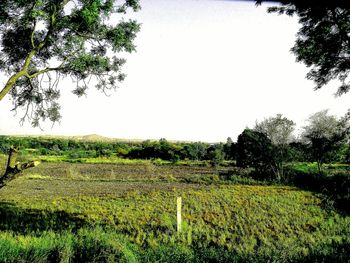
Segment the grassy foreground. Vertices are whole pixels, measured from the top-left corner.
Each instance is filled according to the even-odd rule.
[[[350,217],[339,213],[330,206],[324,196],[292,187],[259,185],[251,181],[240,180],[251,185],[239,184],[220,179],[215,169],[210,167],[157,166],[146,163],[130,164],[86,164],[44,163],[38,167],[29,171],[0,190],[0,262],[217,262],[311,262],[350,262]],[[183,228],[181,233],[176,232],[176,199],[179,195],[183,200]]]

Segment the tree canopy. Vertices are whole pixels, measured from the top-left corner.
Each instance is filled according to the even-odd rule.
[[[293,132],[295,127],[295,123],[287,118],[282,116],[282,114],[278,114],[274,117],[270,117],[256,124],[254,128],[255,131],[265,134],[272,144],[271,149],[271,153],[272,153],[270,157],[274,164],[272,167],[274,172],[279,180],[284,177],[284,162],[288,159],[289,155],[288,151],[289,145],[294,139]]]
[[[350,69],[350,1],[344,0],[279,0],[280,5],[269,8],[269,12],[276,12],[280,14],[294,15],[295,13],[299,18],[299,22],[301,26],[297,35],[296,41],[294,46],[291,50],[295,55],[298,62],[303,62],[310,69],[306,77],[315,82],[315,89],[319,89],[326,85],[333,80],[337,80],[339,87],[336,95],[342,95],[350,90],[350,81],[348,77]],[[257,3],[266,2],[272,2],[270,1],[258,0]]]
[[[309,146],[310,150],[313,160],[317,162],[319,172],[321,172],[321,166],[328,154],[331,154],[336,151],[347,138],[349,133],[349,120],[348,115],[340,119],[333,115],[329,115],[327,110],[323,110],[312,115],[308,118],[307,123],[308,123],[304,128],[303,126],[302,138]]]
[[[349,1],[345,0],[331,0],[333,1],[325,0],[256,0],[256,4],[260,4],[263,2],[268,2],[279,3],[284,6],[292,6],[300,10],[305,9],[320,9],[337,7],[346,8],[350,7],[350,5]]]
[[[270,117],[260,122],[255,124],[254,130],[263,133],[271,140],[272,144],[277,145],[286,145],[293,141],[293,132],[295,127],[295,123],[287,118],[282,116],[282,114],[278,114],[274,117]]]
[[[255,168],[258,173],[263,174],[269,174],[273,169],[274,165],[273,150],[273,146],[270,139],[263,133],[250,129],[246,128],[237,138],[237,167],[251,167]]]
[[[60,96],[59,82],[62,78],[71,77],[75,84],[72,92],[78,96],[84,95],[91,80],[97,89],[103,91],[115,88],[117,83],[124,80],[125,76],[120,70],[125,60],[115,55],[119,52],[131,52],[135,50],[133,41],[141,26],[136,21],[123,19],[123,15],[129,9],[136,11],[140,8],[139,0],[126,0],[120,1],[106,0],[7,0],[0,3],[0,39],[1,43],[0,64],[0,71],[7,74],[9,78],[5,86],[0,92],[0,102],[8,93],[12,98],[15,110],[25,108],[25,114],[22,121],[27,118],[31,120],[33,126],[39,126],[40,122],[48,119],[53,122],[57,121],[61,118],[58,100]],[[118,16],[118,23],[112,23],[110,19],[113,14]]]

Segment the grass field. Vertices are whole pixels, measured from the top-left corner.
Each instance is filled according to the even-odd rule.
[[[27,171],[0,191],[0,262],[206,262],[310,262],[350,262],[350,217],[340,213],[331,206],[325,196],[288,186],[270,185],[238,177],[234,180],[224,180],[215,168],[203,166],[173,165],[155,165],[149,162],[119,163],[83,163],[45,162],[39,166]],[[179,234],[176,230],[176,199],[179,195],[183,200],[183,229]]]

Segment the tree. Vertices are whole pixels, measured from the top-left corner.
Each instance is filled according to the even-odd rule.
[[[110,19],[113,14],[124,14],[130,8],[136,11],[140,8],[138,0],[126,0],[122,2],[111,0],[6,0],[1,2],[0,9],[0,38],[1,42],[0,65],[0,71],[10,76],[4,87],[0,92],[0,102],[8,93],[12,98],[15,110],[23,108],[25,113],[21,121],[30,120],[34,127],[39,126],[41,121],[49,120],[54,123],[61,118],[60,111],[60,106],[57,101],[60,96],[59,83],[62,78],[69,77],[74,81],[76,85],[72,92],[78,96],[85,95],[89,82],[94,80],[95,87],[103,92],[115,88],[117,83],[124,80],[125,76],[120,70],[125,60],[114,56],[118,51],[131,52],[135,50],[133,41],[140,27],[136,21],[131,20],[127,21],[121,20],[115,25],[110,24]],[[0,179],[0,188],[22,170],[37,165],[38,162],[23,164],[16,164],[17,149],[12,148],[9,154],[7,169],[5,173]],[[113,58],[106,55],[110,53],[114,53]]]
[[[274,169],[275,164],[274,159],[271,140],[263,133],[247,128],[238,136],[237,143],[237,167],[253,167],[260,174],[266,175],[271,173]]]
[[[187,143],[183,146],[182,153],[185,159],[187,158],[191,160],[204,160],[207,154],[207,151],[208,145],[204,143],[199,142],[195,142],[193,143]]]
[[[282,114],[277,114],[276,117],[272,117],[265,119],[261,122],[256,124],[254,130],[255,130],[264,134],[269,138],[273,146],[272,148],[274,157],[273,159],[275,162],[275,173],[278,180],[282,179],[284,176],[284,171],[283,166],[285,161],[288,157],[288,148],[289,144],[294,140],[293,133],[295,127],[295,123],[287,118],[282,116]]]
[[[294,140],[293,133],[295,127],[295,123],[282,115],[283,114],[278,114],[274,117],[270,117],[266,119],[265,119],[259,123],[256,123],[254,130],[264,133],[271,141],[273,145],[286,145],[290,143]]]
[[[299,140],[290,142],[288,152],[289,153],[288,160],[290,161],[297,162],[301,162],[310,161],[310,154],[308,149],[308,145],[303,142]]]
[[[72,92],[77,96],[81,96],[85,94],[89,84],[94,83],[96,88],[104,92],[115,88],[118,82],[122,81],[126,77],[120,70],[126,60],[114,56],[118,51],[131,52],[135,50],[133,41],[140,27],[136,21],[131,20],[127,21],[121,20],[113,26],[109,19],[114,14],[122,15],[130,8],[136,11],[140,8],[138,0],[125,0],[125,2],[110,0],[6,0],[1,2],[0,9],[0,37],[1,41],[0,70],[10,76],[5,86],[0,92],[0,101],[9,93],[14,103],[14,109],[25,108],[25,113],[21,121],[30,120],[33,126],[39,126],[41,121],[49,120],[55,122],[61,118],[60,111],[60,106],[57,101],[60,96],[59,82],[62,78],[70,77],[76,84]],[[114,54],[113,58],[106,55],[110,53]]]
[[[165,138],[163,138],[159,140],[158,144],[156,144],[156,152],[157,158],[164,159],[162,160],[167,160],[171,161],[175,163],[180,159],[180,152],[182,148],[181,146],[174,143],[172,143],[168,142]]]
[[[235,160],[236,158],[236,143],[232,141],[231,137],[228,137],[226,143],[224,145],[224,149],[225,159],[228,160]]]
[[[302,138],[309,146],[311,155],[313,160],[317,162],[318,172],[321,173],[321,167],[324,162],[327,155],[331,154],[338,150],[346,139],[349,131],[348,118],[337,119],[336,116],[328,114],[328,110],[323,110],[312,115],[307,119],[308,125],[303,127]]]
[[[299,18],[300,27],[294,47],[291,50],[296,56],[297,61],[302,62],[311,68],[307,75],[307,78],[314,81],[316,85],[315,89],[320,89],[332,80],[337,80],[341,83],[336,94],[341,95],[350,90],[350,81],[348,77],[350,69],[350,1],[342,0],[280,0],[281,5],[269,8],[269,12],[275,12],[290,15],[296,14]],[[257,3],[266,2],[262,0],[258,0]]]
[[[220,143],[218,144],[214,144],[209,147],[207,151],[207,159],[210,160],[211,164],[211,165],[216,167],[218,166],[224,161],[225,157],[224,148],[224,144]]]

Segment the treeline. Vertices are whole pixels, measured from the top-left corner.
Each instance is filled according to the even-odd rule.
[[[147,140],[142,142],[102,142],[84,141],[72,139],[64,139],[37,137],[0,136],[0,153],[7,154],[11,146],[13,145],[25,152],[29,152],[40,155],[63,155],[67,154],[73,158],[82,158],[109,157],[113,156],[132,159],[159,159],[171,161],[186,160],[200,160],[198,161],[211,160],[218,165],[221,161],[228,160],[237,160],[241,166],[252,165],[255,158],[258,163],[269,157],[266,151],[272,145],[266,136],[252,129],[245,129],[239,136],[239,143],[233,142],[231,138],[228,138],[226,143],[219,143],[213,144],[201,142],[170,142],[165,139],[161,139],[158,141]],[[314,161],[307,144],[300,142],[291,142],[286,149],[285,156],[287,161],[294,161],[303,162]],[[350,149],[348,144],[343,143],[337,152],[325,156],[325,162],[330,163],[350,163]]]
[[[0,136],[0,151],[6,154],[12,145],[30,153],[40,155],[65,155],[72,158],[116,157],[134,159],[160,159],[175,162],[182,160],[210,161],[214,165],[220,165],[224,160],[235,161],[238,167],[253,167],[257,172],[273,174],[278,178],[283,177],[285,162],[317,162],[320,172],[323,163],[350,163],[350,149],[348,140],[349,128],[347,116],[339,119],[324,110],[313,115],[307,120],[308,124],[297,137],[294,133],[295,123],[280,114],[256,123],[255,127],[245,129],[238,137],[236,143],[229,137],[225,143],[212,144],[200,142],[171,142],[164,139],[157,141],[148,140],[141,142],[101,141],[88,141],[73,139],[33,137]]]
[[[122,158],[137,159],[160,159],[175,162],[181,160],[212,160],[217,164],[226,159],[232,160],[234,155],[232,147],[233,143],[226,144],[222,143],[216,144],[212,144],[200,142],[170,142],[165,139],[161,139],[158,141],[147,140],[142,142],[115,142],[111,141],[107,142],[88,141],[71,139],[46,138],[42,137],[28,137],[6,136],[0,136],[0,151],[5,154],[9,151],[10,147],[14,145],[15,147],[20,148],[22,152],[29,152],[33,154],[44,155],[67,155],[72,158],[112,157],[113,156]]]

